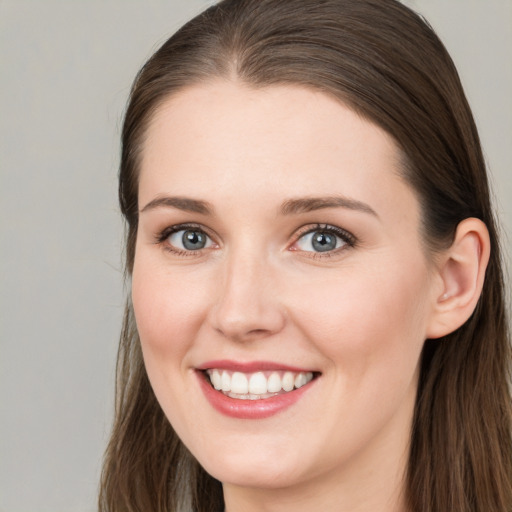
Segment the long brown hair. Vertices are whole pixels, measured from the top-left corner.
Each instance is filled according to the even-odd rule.
[[[148,122],[164,100],[182,88],[216,78],[235,79],[256,88],[280,84],[298,84],[330,94],[388,132],[404,153],[403,175],[417,194],[422,208],[423,238],[430,252],[450,244],[458,222],[473,216],[485,222],[490,233],[491,254],[482,295],[473,316],[455,332],[439,340],[425,341],[412,433],[406,487],[409,509],[416,512],[512,511],[512,472],[511,405],[509,389],[510,351],[498,237],[489,198],[488,181],[477,130],[453,62],[430,26],[419,16],[395,0],[223,0],[187,23],[151,57],[135,78],[123,126],[119,189],[120,206],[127,223],[126,268],[129,277],[133,267],[138,218],[138,169]],[[145,372],[132,307],[128,299],[118,358],[115,422],[105,458],[99,503],[101,511],[219,511],[223,509],[221,484],[206,473],[179,440],[156,401]]]

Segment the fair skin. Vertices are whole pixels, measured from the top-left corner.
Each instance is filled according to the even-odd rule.
[[[140,216],[132,283],[132,297],[146,368],[157,398],[174,429],[203,467],[223,483],[226,511],[282,511],[405,512],[403,490],[420,355],[425,338],[444,335],[465,320],[474,306],[483,279],[481,269],[486,254],[484,230],[475,220],[459,232],[461,259],[452,253],[429,259],[421,238],[419,204],[411,188],[398,174],[400,158],[396,145],[386,133],[327,95],[300,87],[280,86],[257,90],[236,83],[219,81],[178,92],[160,107],[149,126],[141,163],[139,191]],[[240,365],[263,361],[310,372],[314,377],[290,405],[263,417],[237,417],[218,410],[204,391],[206,362],[228,360]]]

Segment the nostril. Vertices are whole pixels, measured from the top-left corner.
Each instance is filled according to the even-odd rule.
[[[227,328],[219,327],[214,328],[218,333],[224,337],[238,341],[242,342],[245,341],[249,341],[264,338],[272,335],[273,330],[260,328],[254,329],[249,329],[245,331],[242,329]]]
[[[247,335],[252,335],[256,336],[265,335],[269,333],[269,331],[265,329],[255,329],[248,331]]]

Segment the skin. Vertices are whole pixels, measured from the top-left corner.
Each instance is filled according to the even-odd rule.
[[[393,140],[383,131],[327,95],[291,85],[256,90],[235,82],[218,81],[184,90],[169,98],[158,110],[149,127],[142,157],[139,192],[140,217],[132,284],[133,303],[147,371],[156,396],[178,435],[207,471],[223,483],[227,511],[319,510],[385,512],[404,510],[403,483],[417,383],[419,354],[432,326],[435,308],[443,291],[442,282],[425,251],[420,234],[420,208],[415,194],[399,175],[400,154]],[[195,368],[208,360],[265,360],[309,369],[321,374],[299,401],[284,411],[265,419],[243,420],[222,415],[209,404],[200,388]],[[171,246],[180,236],[157,241],[162,230],[183,223],[195,223],[209,235],[209,246],[199,251],[178,252]],[[353,243],[339,242],[339,249],[318,254],[302,235],[319,224],[336,226],[352,233]],[[283,214],[281,205],[290,199],[329,196],[357,200],[359,208],[340,206]],[[153,200],[171,195],[209,202],[211,213],[193,212],[170,206],[145,207]]]

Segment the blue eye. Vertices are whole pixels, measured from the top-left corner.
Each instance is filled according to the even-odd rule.
[[[301,251],[322,253],[336,250],[348,245],[354,245],[350,235],[342,230],[333,226],[327,226],[325,227],[319,227],[309,231],[300,237],[294,245]]]
[[[182,229],[169,235],[167,238],[169,245],[178,250],[187,251],[195,251],[210,247],[212,244],[212,240],[202,231],[198,229]]]

